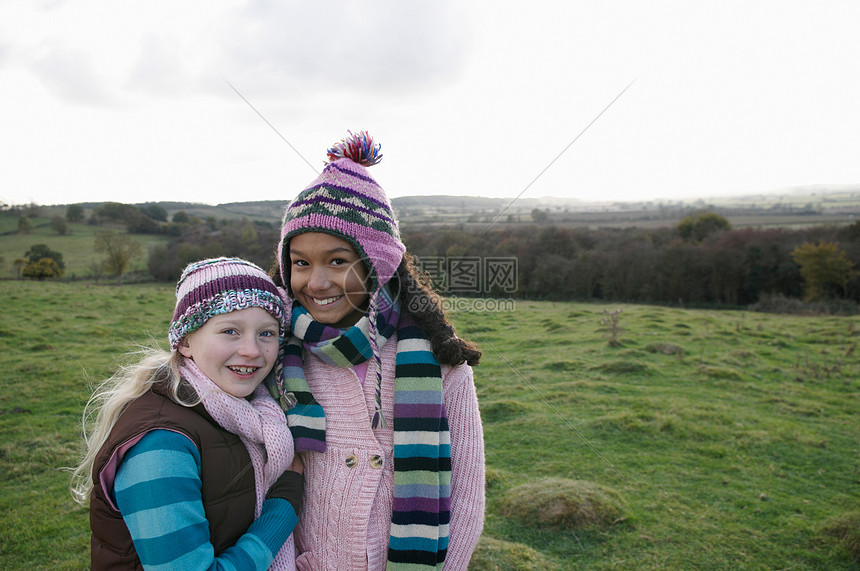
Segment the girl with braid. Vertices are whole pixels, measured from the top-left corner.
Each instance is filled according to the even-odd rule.
[[[403,244],[389,199],[366,169],[381,159],[380,148],[365,132],[349,136],[328,151],[329,162],[320,175],[286,208],[278,251],[278,275],[293,300],[290,340],[285,345],[281,374],[271,388],[285,410],[297,452],[301,453],[306,475],[304,510],[295,533],[298,570],[365,570],[430,569],[465,570],[482,531],[484,514],[484,454],[482,429],[471,366],[477,364],[481,354],[475,345],[458,337],[442,311],[441,300],[419,276]]]

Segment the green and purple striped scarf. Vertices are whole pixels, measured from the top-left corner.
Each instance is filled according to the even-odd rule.
[[[394,497],[387,570],[442,568],[448,545],[451,470],[448,420],[442,392],[441,368],[423,332],[405,315],[400,315],[399,304],[393,301],[384,287],[379,298],[376,326],[379,349],[397,332],[394,401]],[[286,413],[297,451],[325,452],[325,413],[311,393],[303,372],[303,351],[310,351],[327,363],[342,367],[354,366],[375,357],[369,338],[369,319],[367,315],[349,329],[337,329],[316,322],[304,308],[294,303],[291,322],[292,336],[285,346],[281,371],[275,393]]]

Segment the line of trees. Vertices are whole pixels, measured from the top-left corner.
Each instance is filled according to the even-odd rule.
[[[811,300],[824,299],[860,300],[860,222],[842,228],[825,226],[798,230],[774,229],[731,229],[727,221],[710,212],[691,216],[676,227],[652,230],[607,228],[594,230],[534,225],[525,227],[494,229],[478,234],[458,229],[406,229],[403,237],[410,250],[420,258],[516,257],[518,286],[514,295],[526,299],[616,301],[678,304],[748,305],[759,301],[762,296],[775,295]]]
[[[779,229],[732,229],[725,217],[709,212],[688,215],[676,227],[655,229],[621,228],[580,229],[544,224],[510,226],[474,232],[460,227],[403,228],[403,238],[412,253],[423,259],[460,259],[515,258],[517,265],[515,290],[475,290],[475,295],[511,295],[527,299],[568,300],[595,300],[677,304],[748,305],[773,295],[810,300],[834,299],[860,301],[860,221],[846,227],[822,226],[799,230]],[[168,223],[166,210],[157,205],[137,206],[108,202],[92,212],[90,223],[124,222],[129,232],[146,230],[169,235],[169,242],[149,249],[147,267],[153,279],[173,282],[187,263],[208,256],[242,256],[268,269],[274,262],[279,231],[267,223],[232,220],[200,219],[178,211]],[[119,243],[116,230],[98,232],[96,248],[105,254],[105,270],[120,277],[131,259],[141,253]],[[27,264],[38,265],[43,255],[27,252]],[[65,218],[80,220],[84,214],[71,206]],[[62,261],[54,272],[55,276],[62,273]],[[38,274],[34,265],[27,273]]]
[[[178,236],[173,236],[168,243],[155,246],[150,250],[148,258],[148,270],[153,277],[160,281],[175,281],[188,263],[203,258],[225,256],[238,256],[253,262],[267,269],[275,262],[275,249],[279,235],[279,231],[264,223],[252,222],[245,220],[198,221],[191,220],[189,224],[184,224]]]

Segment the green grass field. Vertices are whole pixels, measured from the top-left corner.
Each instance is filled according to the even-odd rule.
[[[461,335],[476,340],[485,354],[475,373],[485,430],[488,476],[488,508],[485,532],[471,568],[478,570],[599,569],[860,569],[860,363],[857,348],[860,326],[855,318],[780,316],[737,311],[700,311],[640,306],[606,306],[574,303],[518,302],[514,312],[459,311],[454,317]],[[80,449],[80,415],[93,383],[108,375],[122,354],[154,339],[162,342],[173,305],[173,285],[100,286],[78,283],[0,281],[3,390],[0,396],[0,569],[81,569],[87,567],[89,534],[86,510],[73,503],[67,491],[68,474],[60,469],[73,464]],[[610,346],[600,324],[604,309],[620,309],[622,329],[617,346]],[[597,513],[594,518],[579,518],[584,502]]]
[[[91,265],[100,262],[104,254],[95,253],[94,246],[95,232],[106,227],[77,223],[69,223],[70,234],[60,236],[50,229],[49,218],[34,218],[35,228],[30,234],[22,234],[12,231],[17,229],[17,218],[10,216],[0,216],[0,233],[13,232],[0,237],[0,255],[4,260],[0,267],[0,278],[16,278],[15,259],[24,257],[25,252],[34,244],[45,244],[50,248],[61,253],[65,264],[65,278],[75,277],[82,278],[91,275]],[[167,242],[168,237],[153,235],[133,235],[133,239],[141,243],[143,255],[135,260],[130,271],[145,270],[148,252],[151,246]]]

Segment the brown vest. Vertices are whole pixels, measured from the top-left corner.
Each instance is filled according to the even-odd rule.
[[[216,556],[231,546],[242,536],[253,521],[256,501],[254,472],[248,452],[238,436],[223,429],[208,415],[202,404],[190,408],[179,405],[163,395],[150,391],[131,403],[119,418],[108,439],[97,455],[93,472],[94,485],[90,503],[91,547],[91,565],[93,570],[114,569],[142,569],[128,530],[119,511],[113,508],[99,482],[99,475],[111,459],[116,449],[126,442],[153,429],[168,429],[177,431],[189,437],[198,448],[201,458],[202,501],[209,526],[210,537]]]

